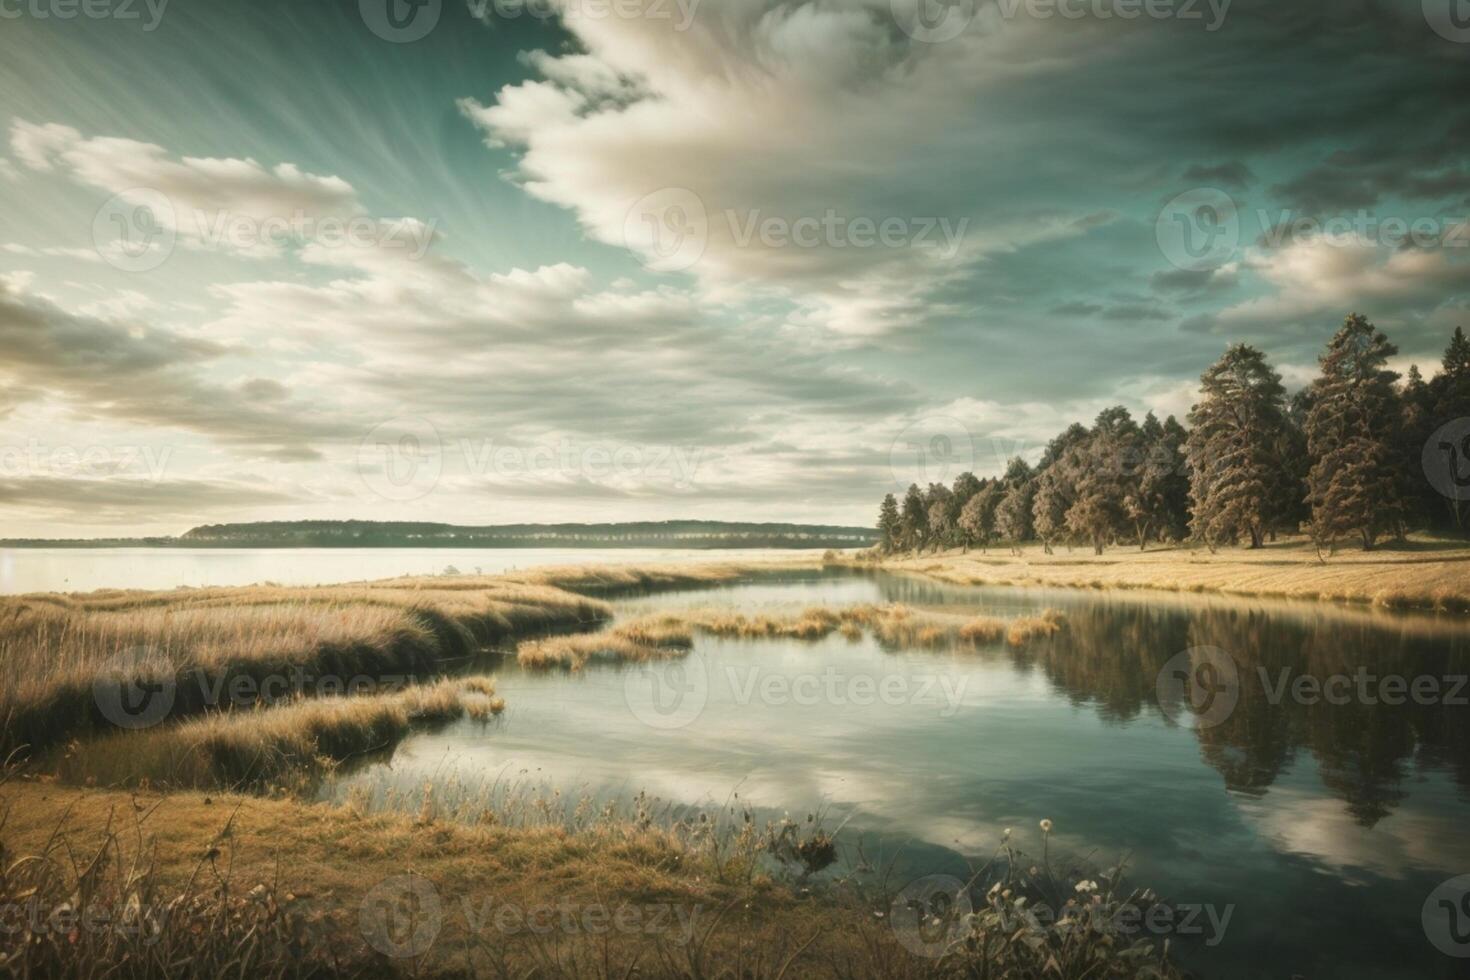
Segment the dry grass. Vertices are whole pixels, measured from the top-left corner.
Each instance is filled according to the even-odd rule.
[[[533,976],[554,980],[589,977],[894,980],[986,976],[998,979],[1180,976],[1153,950],[1138,949],[1131,938],[1084,928],[1084,920],[1065,919],[1056,927],[1017,932],[1022,893],[1057,900],[1030,879],[1004,878],[979,902],[972,926],[948,923],[956,944],[938,961],[902,949],[890,920],[894,891],[823,884],[800,890],[755,869],[758,854],[798,870],[831,858],[832,838],[787,821],[717,837],[699,820],[668,828],[619,819],[594,822],[580,829],[454,824],[277,800],[178,792],[165,798],[13,782],[0,790],[0,905],[41,908],[41,930],[29,918],[0,933],[0,962],[15,975],[94,977],[252,976]],[[49,912],[65,908],[105,927],[56,931],[43,926]],[[422,940],[418,954],[391,959],[374,944]],[[382,930],[384,910],[415,913]],[[404,903],[406,884],[421,900]],[[1074,892],[1065,879],[1050,892]],[[607,928],[620,920],[638,928]],[[497,917],[506,908],[524,917]]]
[[[995,551],[989,554],[951,552],[935,555],[896,555],[878,559],[849,555],[830,562],[915,572],[944,581],[967,585],[1167,590],[1362,603],[1384,607],[1459,612],[1470,611],[1470,547],[1463,543],[1415,537],[1402,547],[1385,546],[1376,551],[1344,550],[1322,562],[1310,543],[1300,539],[1284,540],[1257,550],[1225,548],[1213,554],[1202,548],[1169,547],[1144,551],[1117,546],[1101,556],[1058,548],[1053,556],[1044,554],[1040,545],[1027,545],[1018,556]]]
[[[467,715],[483,721],[505,710],[492,678],[478,676],[410,686],[398,691],[373,695],[302,700],[278,707],[214,714],[141,732],[119,733],[73,746],[58,759],[57,775],[70,782],[198,788],[303,789],[347,759],[390,748],[415,729],[441,725]]]
[[[716,606],[644,616],[601,632],[522,642],[517,657],[522,667],[580,669],[593,659],[636,662],[682,656],[691,650],[694,631],[725,638],[820,640],[838,632],[851,641],[861,637],[865,628],[887,646],[937,648],[960,642],[975,645],[1004,641],[1017,648],[1058,632],[1066,617],[1058,610],[1048,609],[1039,616],[1010,619],[960,616],[916,610],[902,604],[840,606],[810,606],[793,615],[763,614],[752,615]]]
[[[598,633],[563,636],[522,642],[518,647],[517,660],[521,666],[533,669],[562,668],[578,671],[590,661],[600,659],[616,661],[641,662],[653,659],[682,656],[692,648],[692,634],[688,626],[673,616],[653,615],[638,618]]]
[[[531,633],[580,627],[607,619],[612,611],[604,602],[547,585],[500,579],[445,580],[436,578],[323,588],[246,588],[22,596],[0,600],[0,717],[5,719],[3,750],[23,744],[38,748],[70,736],[109,729],[96,704],[95,685],[138,679],[169,679],[175,688],[173,715],[179,718],[218,707],[216,693],[243,679],[255,683],[296,676],[335,680],[340,686],[354,678],[380,679],[431,675],[456,662],[466,662],[482,650]]]

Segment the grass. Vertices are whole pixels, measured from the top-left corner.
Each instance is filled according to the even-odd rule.
[[[38,910],[0,933],[0,961],[8,973],[33,976],[482,976],[593,977],[902,980],[988,976],[996,980],[1179,977],[1155,946],[1095,927],[1123,897],[1115,879],[1102,879],[1103,915],[1086,916],[1059,896],[1076,893],[1065,881],[1016,870],[1034,862],[1010,852],[977,871],[968,888],[976,915],[926,924],[925,937],[945,939],[937,959],[915,955],[903,945],[914,929],[899,920],[911,909],[899,882],[832,879],[833,841],[819,829],[785,820],[759,827],[739,817],[724,832],[696,818],[661,827],[617,813],[570,830],[562,826],[465,825],[279,800],[181,792],[162,797],[13,782],[0,788],[0,906]],[[1027,924],[1024,901],[1051,900],[1063,911],[1059,924]]]
[[[67,782],[133,786],[303,791],[346,760],[390,748],[416,729],[442,725],[466,716],[485,721],[501,713],[505,706],[491,678],[476,676],[410,686],[398,692],[365,696],[303,699],[283,706],[213,714],[139,732],[123,732],[72,745],[57,759],[56,774]]]
[[[647,615],[613,626],[601,632],[526,641],[519,645],[517,657],[521,666],[532,669],[562,668],[577,671],[593,660],[637,662],[683,656],[691,650],[694,632],[727,638],[758,639],[781,638],[814,641],[839,633],[852,641],[860,638],[866,628],[886,646],[941,647],[959,642],[974,645],[1002,642],[1018,648],[1059,632],[1066,618],[1062,612],[1049,608],[1038,616],[1010,618],[966,617],[916,610],[902,604],[838,606],[810,606],[793,615],[751,615],[715,606]]]
[[[1039,544],[1022,546],[1018,554],[997,547],[988,553],[951,551],[937,554],[876,556],[869,552],[832,557],[828,563],[916,572],[939,580],[967,585],[1161,590],[1194,593],[1213,592],[1240,595],[1369,604],[1383,608],[1470,612],[1470,544],[1414,535],[1404,545],[1385,545],[1374,551],[1343,550],[1321,562],[1311,542],[1298,538],[1284,539],[1259,549],[1223,548],[1216,552],[1183,546],[1153,547],[1144,552],[1119,545],[1100,556],[1058,547],[1048,556]]]
[[[521,642],[517,650],[517,660],[522,667],[533,669],[563,668],[577,671],[593,660],[641,662],[660,658],[682,656],[693,647],[692,633],[686,625],[673,616],[654,615],[637,618],[598,633],[569,635]]]
[[[668,588],[710,586],[757,574],[820,567],[814,560],[789,558],[764,562],[566,566],[492,576],[466,575],[402,578],[324,587],[257,586],[159,591],[106,590],[80,595],[40,594],[0,598],[0,757],[22,746],[38,750],[77,736],[109,731],[113,725],[98,710],[95,686],[136,681],[171,682],[175,693],[170,717],[187,717],[221,707],[212,693],[293,675],[346,680],[434,676],[453,664],[470,662],[482,649],[502,647],[529,636],[580,629],[610,619],[612,608],[599,598]]]
[[[110,721],[98,710],[96,688],[136,680],[168,680],[173,688],[172,718],[186,717],[220,707],[220,692],[247,692],[243,699],[264,698],[266,692],[248,693],[272,681],[301,693],[336,693],[358,679],[379,687],[382,681],[428,676],[471,661],[481,651],[532,633],[587,627],[612,615],[607,603],[545,584],[490,578],[447,581],[435,578],[319,588],[260,587],[149,592],[101,592],[80,596],[42,595],[0,599],[0,718],[5,718],[3,751],[22,745],[41,748],[73,736],[112,730]]]

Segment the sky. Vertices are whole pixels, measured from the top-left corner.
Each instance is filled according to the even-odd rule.
[[[1053,434],[1113,404],[1184,417],[1202,371],[1233,341],[1263,348],[1292,389],[1310,382],[1320,350],[1348,312],[1364,312],[1400,346],[1394,367],[1432,373],[1451,330],[1470,317],[1470,0],[38,0],[0,0],[0,538],[172,534],[205,522],[351,518],[466,523],[710,519],[872,524],[882,494],[969,470],[993,476],[1013,454],[1035,459]]]

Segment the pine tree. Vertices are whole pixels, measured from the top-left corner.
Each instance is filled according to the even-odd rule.
[[[1124,529],[1125,501],[1136,481],[1141,462],[1140,437],[1138,428],[1125,408],[1120,406],[1107,409],[1100,413],[1085,443],[1075,449],[1071,458],[1076,473],[1074,499],[1065,516],[1066,526],[1074,535],[1091,541],[1096,555]]]
[[[1280,456],[1285,394],[1279,375],[1270,368],[1260,350],[1237,343],[1201,376],[1202,399],[1190,412],[1186,453],[1191,481],[1192,533],[1212,548],[1248,535],[1252,549],[1260,547],[1276,516],[1272,492],[1283,462]]]
[[[877,527],[880,537],[879,544],[882,551],[889,554],[898,547],[898,539],[900,531],[900,520],[898,506],[893,494],[889,493],[884,498],[881,505]]]
[[[900,524],[900,536],[903,547],[917,551],[927,542],[929,535],[927,511],[922,495],[916,484],[911,484],[906,493],[902,508]]]
[[[1387,359],[1398,351],[1366,318],[1356,313],[1348,316],[1320,359],[1321,373],[1312,385],[1312,406],[1304,424],[1311,467],[1308,477],[1308,501],[1312,508],[1312,534],[1319,543],[1335,541],[1342,534],[1356,533],[1368,551],[1384,531],[1397,527],[1402,518],[1396,447],[1399,441],[1399,405],[1394,385],[1398,375],[1386,368]]]
[[[1182,525],[1187,521],[1188,485],[1183,454],[1184,430],[1172,416],[1162,425],[1151,411],[1146,416],[1139,432],[1142,459],[1123,499],[1123,510],[1131,524],[1141,551],[1155,537],[1171,536],[1177,539],[1182,537]]]
[[[1429,385],[1432,408],[1432,421],[1428,427],[1430,436],[1441,427],[1456,420],[1470,417],[1470,343],[1462,328],[1457,327],[1443,356],[1441,372],[1432,379]],[[1455,446],[1452,441],[1448,447],[1433,446],[1433,451],[1441,451],[1444,455],[1439,458],[1441,465],[1457,468],[1455,473],[1445,475],[1457,478],[1470,469],[1470,445]],[[1461,495],[1446,495],[1442,497],[1448,509],[1439,511],[1448,517],[1450,526],[1462,531],[1466,530],[1466,504]]]

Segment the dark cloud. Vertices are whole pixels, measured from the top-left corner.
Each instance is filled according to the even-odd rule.
[[[1195,184],[1219,187],[1229,189],[1243,190],[1255,181],[1255,175],[1246,164],[1240,161],[1229,161],[1214,165],[1193,165],[1185,170],[1182,176],[1183,180]]]

